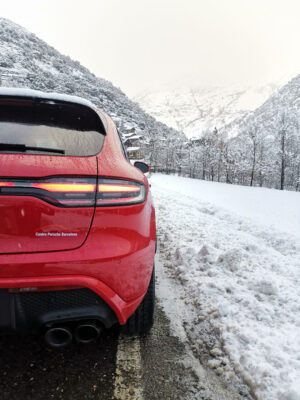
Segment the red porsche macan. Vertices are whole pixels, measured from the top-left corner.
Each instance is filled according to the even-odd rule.
[[[153,325],[154,303],[154,259],[156,244],[155,212],[147,179],[143,172],[148,172],[148,165],[137,161],[134,166],[128,161],[115,125],[110,117],[85,100],[76,97],[40,92],[24,89],[0,89],[0,334],[21,333],[43,333],[48,344],[58,347],[69,344],[73,338],[80,342],[88,342],[96,338],[103,327],[108,328],[117,323],[122,324],[124,333],[135,334],[148,332]]]

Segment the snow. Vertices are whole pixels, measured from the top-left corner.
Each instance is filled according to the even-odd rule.
[[[131,100],[120,90],[104,79],[97,77],[77,61],[73,61],[70,57],[63,55],[33,34],[16,24],[0,17],[0,71],[1,79],[0,86],[10,87],[18,87],[34,89],[46,92],[56,92],[47,95],[47,97],[74,102],[90,106],[94,104],[110,116],[117,124],[118,129],[121,134],[129,129],[135,131],[130,134],[140,135],[140,145],[145,147],[151,138],[158,140],[163,137],[167,137],[173,141],[182,140],[185,136],[158,122],[152,117],[144,112],[136,103]],[[26,94],[45,98],[45,94],[28,91],[19,92],[14,89],[4,89],[3,94]],[[164,151],[159,157],[164,159]],[[88,99],[88,103],[80,98]]]
[[[300,295],[299,291],[300,273],[300,193],[267,189],[243,187],[157,174],[153,174],[150,180],[157,212],[160,256],[164,271],[181,286],[187,309],[185,318],[191,329],[198,332],[198,337],[209,345],[211,339],[202,333],[209,332],[219,341],[214,345],[208,365],[220,374],[226,371],[224,364],[230,365],[249,386],[257,399],[300,400]]]
[[[132,135],[128,137],[123,141],[126,142],[128,140],[138,140],[142,137],[139,135]]]
[[[44,99],[50,100],[54,100],[70,102],[83,105],[94,108],[97,107],[89,101],[80,97],[57,93],[54,92],[48,93],[36,90],[28,89],[18,88],[0,87],[0,96],[5,96],[26,97]]]
[[[217,183],[209,181],[196,180],[164,175],[153,175],[154,183],[159,178],[159,184],[164,186],[168,190],[179,190],[176,185],[180,185],[180,192],[182,196],[187,196],[202,200],[242,216],[250,219],[257,224],[291,234],[300,236],[300,196],[299,192],[294,192],[282,191],[265,188],[253,188],[248,186],[230,185],[223,183]]]
[[[140,149],[140,147],[128,147],[126,148],[128,152],[132,151],[136,151]]]
[[[219,130],[231,122],[246,115],[264,103],[270,96],[283,82],[264,84],[263,86],[257,85],[252,87],[236,85],[213,87],[214,86],[198,87],[187,87],[187,86],[155,91],[149,91],[136,96],[135,100],[148,112],[158,120],[173,128],[184,132],[188,138],[199,137],[207,130],[212,131],[216,126]]]
[[[185,367],[191,370],[198,378],[204,393],[199,391],[192,400],[201,399],[214,400],[219,399],[234,400],[242,398],[235,393],[239,392],[246,395],[250,392],[247,387],[236,380],[236,385],[238,389],[234,386],[230,385],[225,385],[214,372],[208,368],[202,363],[200,358],[194,353],[189,344],[189,338],[186,331],[186,327],[183,322],[188,317],[187,306],[182,296],[182,289],[180,285],[176,285],[171,281],[160,260],[159,254],[157,254],[155,262],[156,278],[156,300],[164,310],[169,319],[171,332],[173,336],[178,337],[181,342],[185,346],[184,357],[179,360]],[[198,338],[197,343],[201,342]],[[248,396],[243,399],[246,400]]]

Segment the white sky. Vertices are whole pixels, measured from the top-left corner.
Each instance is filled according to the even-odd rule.
[[[158,89],[167,85],[175,87],[180,82],[196,85],[207,85],[253,84],[270,82],[284,76],[291,77],[300,71],[300,0],[17,0],[0,0],[0,15],[22,25],[63,53],[79,61],[96,75],[107,79],[131,96],[148,89]]]

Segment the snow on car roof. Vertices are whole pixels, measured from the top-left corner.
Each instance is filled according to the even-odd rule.
[[[10,96],[21,97],[38,98],[40,99],[64,101],[78,104],[83,105],[94,108],[97,107],[93,103],[83,98],[76,96],[69,95],[52,92],[48,92],[48,93],[40,91],[24,88],[11,88],[5,87],[0,89],[0,96]]]

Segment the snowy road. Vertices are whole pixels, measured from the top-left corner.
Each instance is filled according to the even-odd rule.
[[[163,265],[161,274],[173,277],[173,284],[181,294],[177,300],[168,304],[166,295],[164,305],[175,326],[179,313],[188,336],[200,358],[227,382],[235,378],[235,371],[248,386],[257,399],[300,400],[300,244],[300,194],[257,188],[249,188],[155,174],[151,177],[152,191],[156,206],[160,240],[160,256]]]

